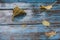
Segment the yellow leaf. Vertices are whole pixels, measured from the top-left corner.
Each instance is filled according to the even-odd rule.
[[[13,10],[13,16],[21,15],[21,14],[25,13],[25,11],[16,6]]]
[[[55,34],[56,36],[56,32],[52,31],[50,32],[46,32],[45,35],[49,38],[54,36]]]
[[[23,29],[24,28],[28,26],[25,24],[22,25]]]
[[[47,5],[49,6],[40,6],[41,11],[43,9],[50,10],[52,7],[52,5]]]
[[[17,6],[13,9],[12,21],[13,19],[14,21],[14,17],[19,16],[26,15],[25,11],[21,9]]]
[[[50,10],[52,7],[52,5],[49,5],[45,7],[45,9]]]
[[[49,22],[45,20],[41,22],[43,23],[42,24],[45,26],[50,26],[50,22]]]
[[[45,6],[43,5],[40,6],[40,9],[43,9],[50,10],[57,1],[56,1],[50,5]]]

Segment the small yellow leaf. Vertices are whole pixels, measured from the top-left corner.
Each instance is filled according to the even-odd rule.
[[[40,9],[43,9],[50,10],[57,1],[56,1],[50,5],[45,6],[43,5],[40,6]]]
[[[25,24],[22,25],[23,29],[24,28],[28,26]]]
[[[52,8],[52,5],[47,5],[49,6],[40,6],[40,9],[44,9],[49,10]]]
[[[54,36],[55,34],[56,36],[56,32],[52,31],[50,32],[46,32],[45,35],[49,38]]]
[[[25,11],[21,9],[17,6],[13,9],[12,21],[13,19],[14,21],[14,17],[19,16],[21,16],[26,15]]]
[[[43,23],[42,24],[45,26],[50,26],[50,22],[49,22],[45,20],[41,22]]]
[[[49,5],[45,7],[45,9],[50,10],[52,7],[52,5]]]
[[[21,9],[17,6],[13,9],[13,16],[17,16],[20,15],[25,14],[25,11]]]

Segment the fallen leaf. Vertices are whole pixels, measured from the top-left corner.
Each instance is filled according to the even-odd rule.
[[[54,36],[55,34],[56,36],[56,32],[52,31],[50,32],[46,32],[45,35],[49,38]]]
[[[43,20],[42,23],[44,26],[50,26],[50,22],[49,22],[45,20]]]

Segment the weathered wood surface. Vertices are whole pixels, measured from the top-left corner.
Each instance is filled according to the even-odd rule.
[[[2,3],[0,4],[0,40],[39,40],[39,39],[48,39],[45,35],[45,34],[44,34],[45,32],[56,31],[57,33],[54,37],[50,38],[49,39],[60,39],[60,2],[57,2],[51,10],[47,12],[41,12],[41,13],[38,10],[36,13],[40,14],[40,15],[31,15],[31,14],[34,14],[34,12],[31,11],[34,11],[32,10],[33,9],[33,6],[30,3],[22,3],[26,5],[21,6],[21,9],[24,9],[25,12],[28,14],[25,18],[25,19],[23,19],[23,21],[22,20],[17,22],[13,22],[11,21],[12,11],[13,10],[14,6],[12,5],[12,3],[7,3],[5,4],[4,2],[3,4]],[[42,21],[42,19],[48,20],[49,22],[51,22],[51,25],[49,27],[46,27],[46,26],[42,25],[41,21]],[[40,3],[36,2],[33,3],[32,1],[32,4],[34,4],[36,6],[37,5],[37,7],[34,7],[36,8],[39,9],[39,7],[42,3],[40,4]],[[23,24],[25,24],[26,25],[26,27],[23,27]],[[19,7],[21,3],[19,4],[17,3],[16,5],[18,4]],[[45,2],[43,4],[46,5]],[[47,4],[48,2],[46,2]],[[34,3],[36,3],[36,5]],[[7,6],[6,4],[8,4]],[[37,5],[38,3],[39,5]],[[10,7],[10,5],[12,6]],[[43,15],[44,13],[45,15]],[[28,19],[26,20],[26,18]],[[3,6],[3,5],[5,5]],[[26,6],[24,7],[24,6]],[[50,3],[51,4],[51,3]],[[46,17],[45,16],[46,16]],[[44,18],[45,17],[45,18]],[[18,20],[19,20],[19,19]]]

